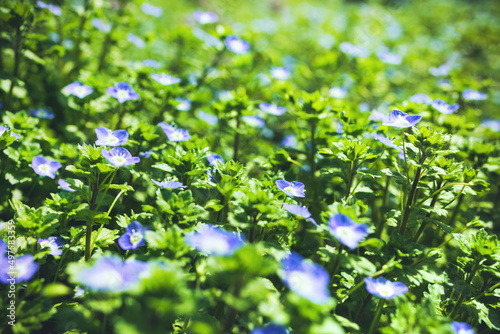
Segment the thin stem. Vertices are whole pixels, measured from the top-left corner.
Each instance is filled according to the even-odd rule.
[[[240,138],[240,134],[239,130],[241,122],[241,111],[239,110],[237,111],[236,126],[236,132],[234,141],[233,146],[233,161],[237,161],[238,155],[239,146]]]
[[[330,272],[332,277],[334,276],[339,264],[342,251],[343,251],[344,246],[345,245],[341,244],[340,245],[338,248],[337,256],[336,257],[331,270]]]
[[[230,333],[237,315],[237,311],[234,307],[230,306],[229,306],[225,315],[223,323],[223,333]],[[243,283],[243,278],[239,278],[235,285],[233,294],[235,298],[239,298],[241,287],[242,289]]]
[[[376,312],[369,330],[369,333],[367,334],[373,334],[379,322],[382,312],[385,301],[385,299],[380,299]]]
[[[417,243],[424,231],[428,223],[427,221],[423,221],[417,232],[414,237],[413,241],[416,243]],[[430,205],[430,208],[434,208],[434,207],[437,202],[439,196],[439,192],[437,191],[435,192]],[[442,181],[440,180],[437,185],[437,189],[441,187],[441,183]],[[431,215],[430,211],[426,216],[426,218],[429,218]]]
[[[420,177],[421,168],[419,167],[418,166],[416,173],[408,199],[405,206],[404,213],[401,226],[399,231],[400,235],[404,236],[404,235],[407,225],[410,213],[410,208],[413,201],[414,197]]]
[[[94,221],[94,212],[96,208],[96,202],[99,190],[99,172],[97,172],[94,183],[90,183],[90,188],[92,195],[89,204],[89,208],[91,212],[91,219],[87,222],[86,231],[85,261],[89,261],[91,254],[91,240],[92,228]]]
[[[456,303],[449,317],[449,318],[453,319],[457,313],[459,309],[460,309],[464,299],[465,299],[464,290],[462,290]],[[465,283],[466,287],[470,284],[478,269],[481,261],[475,261],[474,267],[473,268],[470,274]]]
[[[427,200],[432,197],[436,196],[438,194],[442,191],[451,187],[459,185],[463,185],[464,186],[461,191],[460,193],[462,192],[466,185],[467,186],[471,184],[469,183],[463,183],[458,182],[454,183],[451,183],[446,185],[441,188],[440,188],[433,193],[422,200],[416,205],[420,205],[422,204]],[[448,206],[449,204],[445,205]]]

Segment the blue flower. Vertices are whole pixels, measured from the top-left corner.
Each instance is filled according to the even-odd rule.
[[[371,54],[370,53],[367,49],[353,44],[348,42],[342,42],[339,46],[341,51],[352,56],[357,57],[367,57]]]
[[[244,115],[246,116],[242,116],[242,120],[247,124],[250,126],[257,128],[261,128],[265,127],[265,123],[263,119],[257,116],[256,116]]]
[[[382,277],[375,279],[371,277],[364,278],[366,286],[367,291],[371,294],[384,299],[393,299],[397,296],[402,296],[408,291],[408,287],[404,284],[400,282],[392,282]]]
[[[217,22],[218,18],[218,16],[217,14],[213,12],[209,12],[195,11],[193,14],[194,17],[196,21],[200,24],[209,24]]]
[[[332,87],[329,91],[329,95],[334,98],[341,99],[345,98],[348,92],[347,88],[334,86],[336,87]]]
[[[42,108],[44,107],[40,108],[37,108],[30,111],[31,116],[36,117],[42,119],[54,119],[55,115],[54,113],[47,108]]]
[[[439,67],[431,67],[429,70],[430,74],[431,74],[434,76],[445,76],[449,74],[450,70],[451,69],[449,64],[444,64]]]
[[[341,121],[337,121],[337,126],[336,133],[341,134],[343,133],[343,125]]]
[[[493,131],[498,132],[500,132],[500,120],[492,119],[484,119],[481,123],[481,125],[490,129]]]
[[[126,130],[120,130],[112,131],[104,127],[100,127],[94,130],[96,134],[98,139],[96,140],[95,145],[100,146],[119,146],[124,144],[127,142],[129,135]]]
[[[161,84],[165,86],[172,85],[181,82],[181,80],[180,78],[176,78],[164,73],[160,74],[162,75],[152,73],[151,76],[154,80]]]
[[[307,208],[299,205],[288,204],[284,203],[283,205],[286,210],[291,213],[295,215],[303,218],[310,221],[316,226],[319,226],[311,216],[311,214]]]
[[[341,243],[346,246],[353,250],[356,249],[360,241],[365,238],[368,234],[368,226],[365,224],[357,223],[347,216],[343,214],[334,214],[329,220],[328,225],[330,233]]]
[[[408,114],[394,108],[390,113],[388,117],[384,119],[382,125],[391,126],[401,128],[406,128],[411,127],[415,125],[422,120],[422,116],[418,115],[408,115]]]
[[[291,291],[315,304],[324,304],[330,300],[330,294],[328,290],[328,286],[330,278],[326,270],[317,264],[303,259],[299,254],[293,252],[288,256],[281,260],[281,268],[282,270],[281,277],[284,283]]]
[[[389,147],[397,149],[399,151],[399,155],[397,156],[401,159],[404,159],[404,153],[402,149],[403,148],[401,148],[394,144],[395,143],[388,138],[382,135],[378,134],[374,134],[374,138],[383,144]]]
[[[51,249],[50,254],[54,256],[59,255],[63,253],[61,249],[60,249],[64,244],[64,242],[62,238],[57,236],[52,236],[46,239],[38,239],[37,243],[39,243],[41,248],[45,248],[48,247]]]
[[[304,190],[304,184],[299,182],[288,182],[284,180],[277,180],[276,183],[277,187],[282,191],[289,196],[294,197],[305,197]]]
[[[161,68],[161,64],[155,60],[151,59],[147,59],[142,62],[143,66],[147,67],[156,68],[156,69]]]
[[[104,256],[96,260],[92,266],[81,268],[74,273],[73,279],[76,283],[85,285],[90,289],[98,291],[119,292],[128,290],[132,288],[140,282],[141,278],[148,275],[150,270],[150,265],[145,262],[134,260],[130,260],[124,261],[116,256],[113,255],[109,256]]]
[[[125,82],[119,82],[113,86],[106,89],[106,93],[113,97],[117,99],[119,103],[124,103],[125,101],[132,100],[138,100],[139,98],[139,94],[135,92],[131,85]]]
[[[55,179],[57,170],[62,167],[61,163],[55,160],[49,159],[42,156],[35,156],[32,161],[32,167],[35,172],[36,173],[41,176],[47,176],[53,179]]]
[[[0,136],[2,136],[4,132],[10,131],[7,127],[0,125]],[[10,136],[17,138],[15,139],[17,140],[21,138],[21,136],[20,135],[16,133],[11,131],[10,134]]]
[[[476,90],[469,89],[465,89],[462,93],[462,95],[465,100],[472,101],[479,101],[487,99],[487,94]]]
[[[7,256],[6,257],[3,251],[0,257],[0,281],[4,284],[9,284],[13,282],[17,283],[30,280],[33,276],[39,269],[39,265],[34,260],[33,255],[25,255],[15,258],[15,269],[11,270],[11,265]]]
[[[163,9],[160,7],[155,6],[150,4],[144,3],[145,4],[141,5],[141,9],[144,13],[155,17],[159,17],[162,16],[163,12]]]
[[[215,166],[217,166],[217,161],[220,161],[224,166],[225,162],[225,161],[222,156],[221,156],[217,154],[215,154],[208,156],[207,159],[210,165]]]
[[[132,221],[127,227],[125,233],[118,239],[118,243],[120,247],[124,250],[134,250],[141,246],[145,244],[145,231],[149,229],[143,227],[138,221]]]
[[[164,122],[160,122],[159,124],[162,129],[165,133],[170,141],[174,142],[183,141],[189,140],[191,137],[189,134],[188,130],[175,128],[172,126]]]
[[[81,99],[85,98],[87,96],[93,92],[93,88],[82,83],[78,81],[76,81],[66,86],[63,90],[64,93],[73,95],[78,97]]]
[[[262,328],[256,328],[252,330],[251,334],[287,334],[289,333],[286,327],[276,324],[268,324],[266,327]]]
[[[130,152],[126,149],[121,147],[115,147],[108,151],[109,150],[101,149],[101,155],[109,161],[113,165],[118,168],[123,166],[127,166],[135,164],[140,162],[140,157],[133,157]]]
[[[92,26],[97,29],[103,32],[108,33],[111,31],[111,25],[107,23],[106,23],[100,19],[96,18],[93,18],[91,22]]]
[[[283,67],[273,67],[270,72],[272,77],[275,79],[281,80],[285,80],[288,79],[291,74],[291,70],[289,68]]]
[[[185,242],[192,247],[200,251],[209,255],[227,256],[231,255],[244,245],[244,241],[242,236],[233,232],[229,232],[210,224],[205,224],[200,227],[197,232],[191,232],[185,235]]]
[[[140,151],[139,156],[147,158],[150,158],[152,153],[155,151],[151,150],[153,149],[149,150],[145,152],[141,152]]]
[[[441,99],[437,99],[432,102],[432,107],[438,111],[444,114],[449,114],[453,113],[457,110],[458,110],[460,106],[457,104],[450,105],[448,103]]]
[[[85,290],[79,286],[77,286],[76,289],[74,296],[74,298],[76,298],[83,297],[85,293]]]
[[[191,107],[191,100],[190,100],[186,98],[176,98],[175,101],[179,103],[178,104],[176,107],[177,110],[184,111],[188,111]]]
[[[383,50],[377,53],[377,57],[383,62],[388,64],[397,65],[401,64],[402,60],[402,58],[400,55],[393,53],[390,52],[386,50]]]
[[[49,4],[47,4],[41,1],[37,1],[37,5],[41,8],[43,9],[47,9],[54,14],[54,15],[59,16],[62,14],[62,11],[60,7],[55,5]]]
[[[232,35],[228,36],[227,36],[224,42],[228,50],[234,53],[240,54],[244,54],[248,52],[250,48],[250,44],[246,41],[236,36]]]
[[[153,179],[151,179],[151,181],[160,187],[165,189],[174,190],[172,189],[187,188],[181,182],[169,180],[166,179],[166,180],[160,182]]]
[[[286,107],[279,107],[273,104],[265,103],[267,102],[263,102],[259,104],[259,108],[266,113],[274,115],[279,116],[283,115],[286,111]]]
[[[281,143],[281,145],[285,146],[286,147],[296,148],[297,144],[297,136],[295,135],[288,135],[284,137]]]
[[[59,179],[58,182],[59,187],[64,190],[71,192],[75,192],[76,190],[70,188],[70,184],[64,179]]]
[[[218,118],[217,116],[206,112],[202,110],[198,110],[196,114],[199,119],[202,120],[211,125],[216,125],[218,122]]]
[[[451,325],[452,331],[453,329],[454,334],[475,334],[475,332],[473,328],[469,325],[467,323],[461,322],[452,322]]]
[[[145,41],[138,36],[132,33],[128,33],[127,36],[127,40],[133,44],[137,47],[141,49],[145,48],[146,44]]]
[[[419,93],[414,95],[409,98],[409,101],[412,102],[420,104],[430,104],[434,101],[432,99],[425,94],[421,93]]]

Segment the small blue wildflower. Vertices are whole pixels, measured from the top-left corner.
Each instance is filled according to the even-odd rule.
[[[330,233],[341,243],[346,246],[353,250],[356,249],[360,241],[365,238],[368,234],[368,226],[365,224],[357,223],[347,216],[343,214],[334,214],[329,220],[328,225]]]
[[[297,136],[295,135],[288,135],[284,137],[281,143],[281,145],[285,146],[286,147],[296,148],[297,146]]]
[[[304,184],[299,182],[288,182],[284,180],[277,180],[276,183],[277,187],[282,191],[289,196],[294,197],[305,197],[304,190]]]
[[[273,104],[265,103],[267,102],[263,102],[259,104],[259,108],[266,113],[274,115],[279,116],[283,115],[286,111],[286,107],[279,107]]]
[[[190,100],[186,98],[176,98],[175,101],[178,102],[176,109],[182,111],[188,111],[191,107],[191,100]]]
[[[37,118],[44,119],[54,119],[55,115],[54,113],[47,108],[41,107],[43,108],[37,108],[30,111],[30,115]]]
[[[170,141],[174,142],[183,141],[189,140],[191,137],[189,134],[188,130],[175,128],[172,126],[164,122],[160,122],[159,124],[162,129],[165,133]]]
[[[311,217],[311,214],[307,208],[299,205],[288,204],[284,203],[283,205],[286,210],[291,213],[295,215],[303,218],[310,221],[316,226],[318,226],[318,225],[315,220]]]
[[[180,82],[181,82],[181,79],[180,78],[176,78],[164,73],[160,74],[161,75],[152,73],[151,76],[153,79],[162,85],[166,86],[176,84]]]
[[[262,128],[265,127],[265,121],[261,118],[257,116],[256,116],[244,115],[246,116],[242,116],[242,120],[247,124],[252,127],[258,128]]]
[[[484,119],[481,123],[481,125],[490,129],[493,131],[498,132],[500,132],[500,120],[494,119]]]
[[[476,333],[472,327],[466,323],[462,322],[455,322],[455,321],[451,323],[451,327],[454,333],[455,334],[474,334]]]
[[[341,42],[339,46],[342,52],[355,57],[367,57],[371,54],[370,53],[366,48],[359,46],[353,44],[348,42]]]
[[[465,100],[472,101],[481,101],[487,99],[487,94],[476,90],[469,89],[465,89],[462,93],[462,95]]]
[[[188,245],[208,255],[229,256],[231,255],[244,245],[244,241],[242,236],[233,232],[229,232],[210,224],[205,224],[200,227],[197,232],[191,232],[187,234],[184,239]]]
[[[0,136],[2,136],[4,132],[10,131],[7,127],[0,125]],[[11,131],[10,134],[10,136],[12,136],[16,138],[16,140],[20,139],[21,137],[20,135],[16,133]]]
[[[15,283],[17,283],[30,280],[39,269],[39,265],[34,260],[33,255],[28,254],[16,258],[15,263],[15,269],[12,270],[7,256],[5,256],[5,250],[0,255],[0,282],[4,284],[10,284],[12,277],[15,277]],[[7,248],[6,246],[1,249]]]
[[[59,187],[64,190],[71,192],[75,192],[76,190],[70,188],[70,184],[64,179],[59,179],[58,182]]]
[[[140,162],[140,157],[133,157],[130,152],[126,149],[121,147],[115,147],[109,150],[101,149],[101,155],[109,161],[113,165],[118,168],[123,166],[127,166],[135,164]]]
[[[75,290],[74,297],[75,298],[83,297],[85,293],[85,290],[79,286],[77,286]]]
[[[55,179],[57,170],[62,167],[61,163],[55,160],[49,159],[42,156],[35,156],[32,161],[32,167],[35,172],[36,173],[41,176],[47,176],[53,179]]]
[[[275,79],[281,80],[285,80],[288,79],[291,74],[291,70],[289,68],[283,67],[273,67],[270,72],[272,77]]]
[[[126,82],[119,82],[113,86],[106,89],[106,93],[113,97],[117,99],[119,103],[124,103],[125,101],[132,100],[138,100],[140,95],[136,92],[135,92],[131,85]]]
[[[401,64],[402,60],[402,58],[400,55],[393,53],[390,52],[386,50],[383,50],[377,53],[377,57],[384,63],[393,65],[397,65]]]
[[[96,134],[98,139],[96,140],[95,145],[100,146],[120,146],[126,143],[130,134],[125,130],[120,130],[112,131],[104,127],[100,127],[95,129]]]
[[[225,161],[222,156],[221,156],[217,154],[215,154],[208,156],[207,159],[210,165],[215,166],[217,166],[217,161],[218,161],[224,165],[225,163]]]
[[[59,16],[62,14],[62,11],[60,7],[56,5],[48,4],[45,3],[41,1],[37,1],[37,5],[41,8],[43,9],[47,9],[54,14],[54,15]]]
[[[66,94],[70,94],[78,97],[81,99],[85,98],[87,96],[93,92],[93,88],[82,83],[78,81],[76,81],[64,87],[63,92]]]
[[[287,334],[289,333],[286,327],[276,324],[268,324],[266,327],[262,328],[256,328],[249,334]]]
[[[337,121],[337,126],[336,133],[341,134],[343,133],[343,125],[341,121]]]
[[[73,279],[76,283],[85,285],[87,288],[98,291],[119,292],[125,291],[130,289],[140,282],[141,278],[148,275],[151,267],[148,263],[136,260],[130,260],[125,261],[114,255],[100,257],[95,261],[91,267],[82,268],[75,272]]]
[[[138,221],[132,221],[127,227],[125,233],[118,239],[118,243],[120,247],[124,250],[134,250],[141,246],[145,244],[145,231],[148,229],[143,227]]]
[[[74,47],[74,42],[72,40],[66,39],[62,41],[62,44],[64,48],[68,50],[72,50]]]
[[[208,113],[203,110],[198,110],[196,114],[199,119],[211,125],[216,125],[218,122],[218,117],[215,115]]]
[[[406,128],[411,127],[417,124],[423,117],[419,115],[408,115],[408,114],[394,108],[390,113],[388,117],[384,119],[382,125],[391,126],[401,128]]]
[[[392,282],[382,277],[375,279],[371,277],[364,278],[366,286],[367,291],[371,294],[383,299],[393,299],[397,296],[402,296],[408,291],[408,287],[404,284],[400,282]]]
[[[383,144],[389,147],[397,149],[399,151],[399,155],[398,156],[400,159],[404,159],[404,154],[403,150],[399,146],[395,145],[393,141],[392,141],[388,138],[382,135],[378,134],[374,134],[374,138]]]
[[[157,181],[153,179],[151,179],[151,181],[160,187],[165,189],[174,190],[172,189],[187,188],[181,182],[169,180],[167,179],[163,181]]]
[[[290,255],[282,259],[281,264],[282,274],[281,272],[281,277],[284,283],[291,291],[315,304],[324,304],[330,300],[330,294],[328,290],[328,286],[330,278],[326,270],[318,264],[303,259],[299,254],[292,252]]]
[[[228,36],[227,36],[224,42],[228,50],[234,53],[240,54],[244,54],[248,52],[250,48],[250,43],[236,36],[232,35]]]
[[[344,99],[348,92],[347,88],[340,87],[334,86],[336,87],[332,87],[329,91],[329,95],[334,98],[340,99]]]
[[[412,102],[420,104],[430,104],[434,101],[432,99],[425,94],[421,93],[419,93],[414,95],[409,98],[409,101]]]
[[[218,16],[217,14],[213,12],[209,12],[195,11],[193,15],[195,19],[198,23],[203,25],[208,24],[214,23],[218,21]]]
[[[439,67],[431,67],[429,70],[430,74],[437,77],[440,76],[445,76],[449,74],[450,70],[451,69],[449,64],[445,63],[447,64],[444,64]]]
[[[215,179],[212,174],[212,171],[211,170],[207,170],[207,172],[206,172],[210,182],[215,183],[215,184],[218,183]]]
[[[41,248],[45,248],[48,247],[51,249],[50,254],[51,255],[55,256],[60,255],[64,252],[60,249],[64,244],[64,242],[62,238],[57,236],[52,236],[46,239],[38,239],[37,243],[39,243]]]
[[[161,17],[163,13],[163,9],[160,7],[155,6],[147,3],[143,3],[145,4],[141,5],[141,10],[146,14],[155,17]]]
[[[128,33],[127,36],[127,40],[133,44],[137,47],[141,49],[145,48],[146,44],[145,41],[138,36],[132,33]]]
[[[91,22],[92,26],[97,29],[103,32],[108,33],[111,31],[111,24],[106,23],[100,19],[98,18],[93,18]]]
[[[155,60],[151,59],[147,59],[142,62],[143,66],[157,69],[160,68],[161,68],[161,64]]]
[[[141,152],[140,151],[139,156],[147,158],[150,158],[152,153],[155,151],[151,150],[153,149],[149,150],[145,152]]]
[[[458,110],[460,106],[457,104],[450,105],[448,103],[441,99],[437,99],[432,102],[432,107],[438,111],[444,114],[449,114],[453,113],[457,110]]]

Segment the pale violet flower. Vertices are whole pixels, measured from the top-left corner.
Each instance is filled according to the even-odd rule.
[[[490,129],[493,131],[498,132],[500,132],[500,120],[494,119],[484,119],[481,123],[481,125]]]
[[[234,232],[230,232],[210,224],[204,224],[195,232],[187,233],[184,239],[187,244],[201,252],[210,255],[225,256],[229,256],[231,255],[244,245],[244,240],[242,236]]]
[[[228,50],[234,53],[240,54],[244,54],[248,52],[250,48],[250,43],[236,36],[232,35],[228,36],[227,36],[224,42]]]
[[[175,189],[179,189],[186,188],[181,182],[169,180],[167,179],[163,181],[157,181],[153,179],[150,180],[158,186],[162,188],[171,190]]]
[[[329,220],[328,225],[330,233],[341,243],[346,246],[353,250],[356,249],[360,241],[364,239],[368,234],[368,226],[365,224],[357,223],[347,216],[343,214],[334,214]]]
[[[141,49],[145,48],[146,44],[145,41],[138,36],[132,33],[128,33],[127,38],[127,40],[133,44],[137,47]]]
[[[35,156],[32,161],[32,167],[35,172],[36,173],[41,176],[46,176],[55,179],[58,168],[59,170],[62,166],[61,163],[55,160],[50,159],[42,156]]]
[[[126,143],[128,139],[129,135],[126,130],[120,130],[112,131],[104,127],[100,127],[94,130],[98,138],[95,143],[98,146],[120,146]]]
[[[106,89],[106,93],[113,97],[117,99],[119,103],[124,103],[125,101],[132,100],[137,100],[140,98],[138,93],[134,91],[134,90],[131,85],[126,82],[119,82],[113,86]]]
[[[101,155],[109,161],[113,165],[118,168],[123,166],[127,166],[135,164],[140,162],[140,157],[133,157],[131,153],[127,149],[120,147],[114,147],[108,151],[104,149],[101,150]]]
[[[271,76],[275,79],[281,80],[285,80],[288,79],[291,74],[291,70],[289,68],[283,67],[273,67],[271,70]]]
[[[408,114],[394,108],[390,113],[388,117],[384,119],[382,125],[403,128],[411,127],[415,125],[422,120],[422,116],[418,115],[408,115]]]
[[[438,67],[431,67],[429,70],[430,74],[437,77],[440,76],[445,76],[449,74],[451,68],[449,64],[446,63]]]
[[[419,93],[414,95],[409,98],[409,101],[412,102],[420,104],[430,104],[434,101],[432,99],[425,94],[421,93]]]
[[[148,228],[144,228],[138,221],[132,221],[127,227],[125,233],[118,239],[118,243],[120,247],[124,250],[134,250],[141,246],[145,244],[145,232]]]
[[[189,134],[188,130],[176,128],[171,125],[167,124],[164,122],[160,122],[159,124],[162,129],[167,136],[169,140],[169,141],[176,142],[189,140],[191,137]]]
[[[377,57],[383,62],[387,64],[397,65],[401,64],[402,60],[402,58],[400,55],[393,53],[390,52],[386,50],[383,50],[377,53]]]
[[[329,95],[334,98],[341,99],[345,98],[345,95],[346,97],[348,91],[347,88],[335,86],[331,88],[329,92]]]
[[[191,100],[190,100],[186,98],[176,98],[175,101],[178,102],[176,109],[180,110],[181,111],[188,111],[191,107]]]
[[[62,14],[62,11],[60,7],[56,5],[49,4],[45,4],[47,3],[41,1],[37,1],[37,5],[41,8],[43,9],[47,9],[54,14],[54,15],[59,16]]]
[[[210,165],[215,166],[217,166],[218,161],[224,165],[225,163],[225,159],[224,161],[223,157],[218,154],[214,154],[209,156],[208,155],[207,159]]]
[[[293,197],[305,197],[304,188],[304,184],[300,182],[290,182],[283,180],[277,180],[276,183],[277,187],[283,192],[287,195]]]
[[[263,128],[265,127],[265,123],[263,119],[257,116],[245,115],[246,116],[242,116],[242,120],[247,124],[252,127],[259,128]]]
[[[267,102],[263,102],[259,104],[260,111],[261,110],[269,114],[279,116],[283,115],[286,111],[286,108],[284,107],[279,107],[273,104],[265,103]]]
[[[160,69],[162,65],[157,61],[152,59],[147,59],[142,62],[143,66],[158,69],[159,67]]]
[[[6,132],[10,131],[9,128],[8,128],[4,126],[0,125],[0,136],[1,136]],[[11,131],[10,134],[10,136],[17,138],[15,139],[17,140],[21,138],[21,136],[20,135],[16,133]]]
[[[71,192],[75,192],[77,190],[70,188],[71,185],[64,179],[59,179],[58,182],[59,187],[64,190]]]
[[[93,88],[82,83],[78,81],[76,81],[64,87],[63,92],[66,94],[70,94],[78,97],[81,99],[85,98],[87,96],[93,92]]]
[[[371,294],[383,299],[393,299],[397,296],[402,296],[408,291],[408,287],[404,284],[400,282],[392,282],[382,277],[375,279],[371,277],[364,278],[366,286],[367,291]]]
[[[180,78],[176,78],[165,73],[159,74],[152,73],[151,76],[153,79],[162,85],[166,86],[176,84],[182,81],[181,80]]]
[[[295,215],[303,218],[312,222],[315,226],[319,226],[318,225],[314,219],[312,218],[311,214],[307,208],[299,205],[296,205],[284,203],[283,205],[286,210],[291,213]]]
[[[162,16],[163,12],[163,9],[160,7],[155,6],[147,3],[145,3],[141,5],[141,10],[146,14],[151,16],[158,17]]]
[[[217,22],[218,18],[218,16],[216,13],[212,12],[195,11],[193,14],[194,17],[196,21],[200,24],[209,24]]]
[[[465,100],[472,101],[481,101],[487,99],[487,94],[476,90],[469,89],[465,89],[462,93],[462,95]]]
[[[444,114],[449,114],[453,113],[457,110],[458,110],[460,106],[457,104],[450,105],[448,103],[441,99],[437,99],[432,102],[432,107],[438,111]]]
[[[108,33],[111,31],[111,24],[106,23],[100,19],[98,18],[93,18],[91,22],[92,26],[97,29],[103,32]]]
[[[353,44],[348,42],[342,42],[339,46],[341,51],[344,53],[348,54],[355,57],[367,57],[371,54],[370,53],[366,48],[359,46]]]
[[[451,327],[454,333],[455,334],[474,334],[476,333],[472,327],[466,323],[462,322],[457,322],[455,321],[451,323]]]
[[[58,255],[62,255],[63,251],[62,253],[61,247],[65,244],[62,238],[57,236],[52,236],[46,239],[38,239],[38,243],[42,249],[45,248],[50,248],[50,255],[56,256]]]
[[[196,114],[199,119],[211,125],[216,125],[218,122],[218,118],[216,115],[208,113],[203,110],[198,110]]]

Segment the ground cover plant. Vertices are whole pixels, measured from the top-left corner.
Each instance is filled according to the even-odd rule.
[[[500,330],[500,245],[498,241],[500,209],[500,87],[499,4],[495,1],[297,1],[194,1],[87,0],[51,1],[4,0],[0,4],[0,276],[1,332],[10,333],[432,333],[493,333]]]

